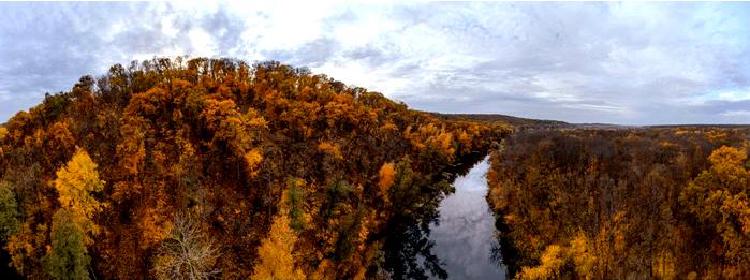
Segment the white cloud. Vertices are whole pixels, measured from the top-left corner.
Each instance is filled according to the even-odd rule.
[[[739,101],[750,100],[750,89],[734,89],[736,90],[723,91],[718,93],[717,100],[724,101]]]
[[[187,55],[194,56],[205,57],[209,56],[209,57],[217,53],[216,50],[216,45],[212,37],[209,33],[201,29],[197,28],[189,31],[188,36],[190,40],[192,52]]]

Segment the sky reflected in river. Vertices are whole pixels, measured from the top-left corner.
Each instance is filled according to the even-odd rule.
[[[432,251],[439,259],[447,273],[449,279],[505,279],[506,269],[491,258],[492,247],[497,247],[497,240],[495,236],[495,219],[490,210],[485,198],[487,190],[486,174],[489,168],[488,160],[484,159],[472,168],[466,176],[457,177],[454,183],[455,193],[447,196],[440,204],[438,221],[430,224],[430,231],[429,238],[435,242]]]

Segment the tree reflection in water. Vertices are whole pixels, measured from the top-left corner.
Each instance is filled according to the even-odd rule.
[[[436,210],[432,219],[419,221],[399,221],[399,227],[397,228],[386,237],[383,250],[385,259],[385,269],[389,271],[393,279],[429,279],[427,272],[440,279],[447,279],[447,273],[441,265],[439,258],[431,250],[435,245],[435,241],[429,239],[429,222],[437,217]]]

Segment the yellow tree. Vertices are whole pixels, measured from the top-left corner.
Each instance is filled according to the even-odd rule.
[[[290,280],[305,279],[305,275],[301,269],[295,267],[293,252],[297,237],[296,233],[290,226],[291,221],[288,214],[289,210],[285,202],[286,200],[282,198],[280,202],[279,212],[272,224],[267,238],[263,240],[259,250],[260,263],[256,264],[251,279],[274,280],[272,279],[285,280]]]
[[[318,149],[326,154],[330,155],[337,160],[341,160],[344,158],[343,157],[342,153],[338,144],[330,142],[322,142],[318,145]]]
[[[713,151],[709,158],[712,167],[699,175],[680,193],[680,202],[708,229],[714,229],[716,234],[714,241],[722,246],[721,250],[717,250],[724,259],[721,270],[725,277],[732,278],[745,278],[738,275],[749,275],[750,273],[745,264],[750,260],[750,201],[748,197],[750,193],[750,171],[746,169],[747,153],[745,149],[724,146]]]
[[[4,140],[9,133],[7,129],[3,127],[0,127],[0,142],[4,141]],[[0,155],[4,154],[3,153],[3,150],[2,143],[0,143]]]
[[[94,199],[91,193],[102,191],[104,182],[99,179],[99,174],[97,170],[97,164],[93,162],[86,151],[82,149],[78,149],[68,163],[57,171],[57,177],[54,183],[55,188],[59,194],[58,199],[62,208],[69,210],[73,215],[73,219],[84,231],[86,235],[86,244],[91,244],[89,234],[97,234],[99,230],[97,225],[92,222],[93,216],[102,209],[103,204]]]
[[[263,154],[261,149],[257,148],[253,148],[244,155],[244,159],[247,165],[247,173],[252,177],[258,176],[257,175],[260,170],[260,166],[263,160]]]
[[[378,184],[382,195],[385,201],[388,201],[388,191],[393,185],[395,181],[395,164],[391,162],[387,162],[389,163],[384,163],[381,167],[379,171],[379,180]]]
[[[562,269],[568,263],[569,253],[566,247],[555,245],[551,245],[546,247],[540,259],[540,265],[533,267],[523,267],[517,277],[519,279],[529,280],[534,279],[551,279],[559,277]]]
[[[579,232],[574,239],[570,241],[570,253],[579,279],[590,279],[594,278],[593,274],[596,267],[597,257],[591,242],[583,232]]]
[[[598,259],[588,238],[583,232],[579,232],[566,246],[554,245],[550,245],[546,247],[541,256],[540,261],[540,265],[533,267],[522,267],[517,279],[542,279],[565,278],[571,277],[573,272],[571,268],[576,271],[577,279],[593,279]]]

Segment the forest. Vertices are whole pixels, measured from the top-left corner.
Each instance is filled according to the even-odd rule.
[[[750,279],[750,193],[749,128],[745,126],[669,126],[636,128],[594,123],[580,124],[496,115],[451,115],[418,111],[375,92],[341,83],[330,77],[274,61],[249,63],[233,59],[155,59],[113,66],[102,76],[82,76],[71,90],[46,95],[43,102],[0,125],[0,274],[3,279],[411,279],[448,278],[439,258],[430,252],[429,225],[437,219],[440,200],[453,191],[451,181],[489,153],[486,199],[495,215],[498,241],[497,264],[508,268],[508,279]]]
[[[747,127],[731,127],[689,126],[634,129],[586,129],[528,130],[508,136],[491,155],[491,169],[488,174],[489,192],[486,198],[496,213],[504,260],[518,279],[750,279],[750,178],[747,141],[750,131]]]
[[[231,59],[156,59],[112,66],[104,76],[84,76],[68,91],[46,95],[42,104],[18,113],[0,127],[0,242],[2,246],[3,278],[59,279],[406,279],[409,272],[389,265],[402,255],[384,250],[385,233],[399,226],[394,221],[419,217],[434,208],[435,201],[450,190],[450,170],[476,160],[512,128],[502,121],[475,121],[462,118],[444,119],[387,99],[380,93],[345,85],[329,77],[273,61],[250,63]]]

